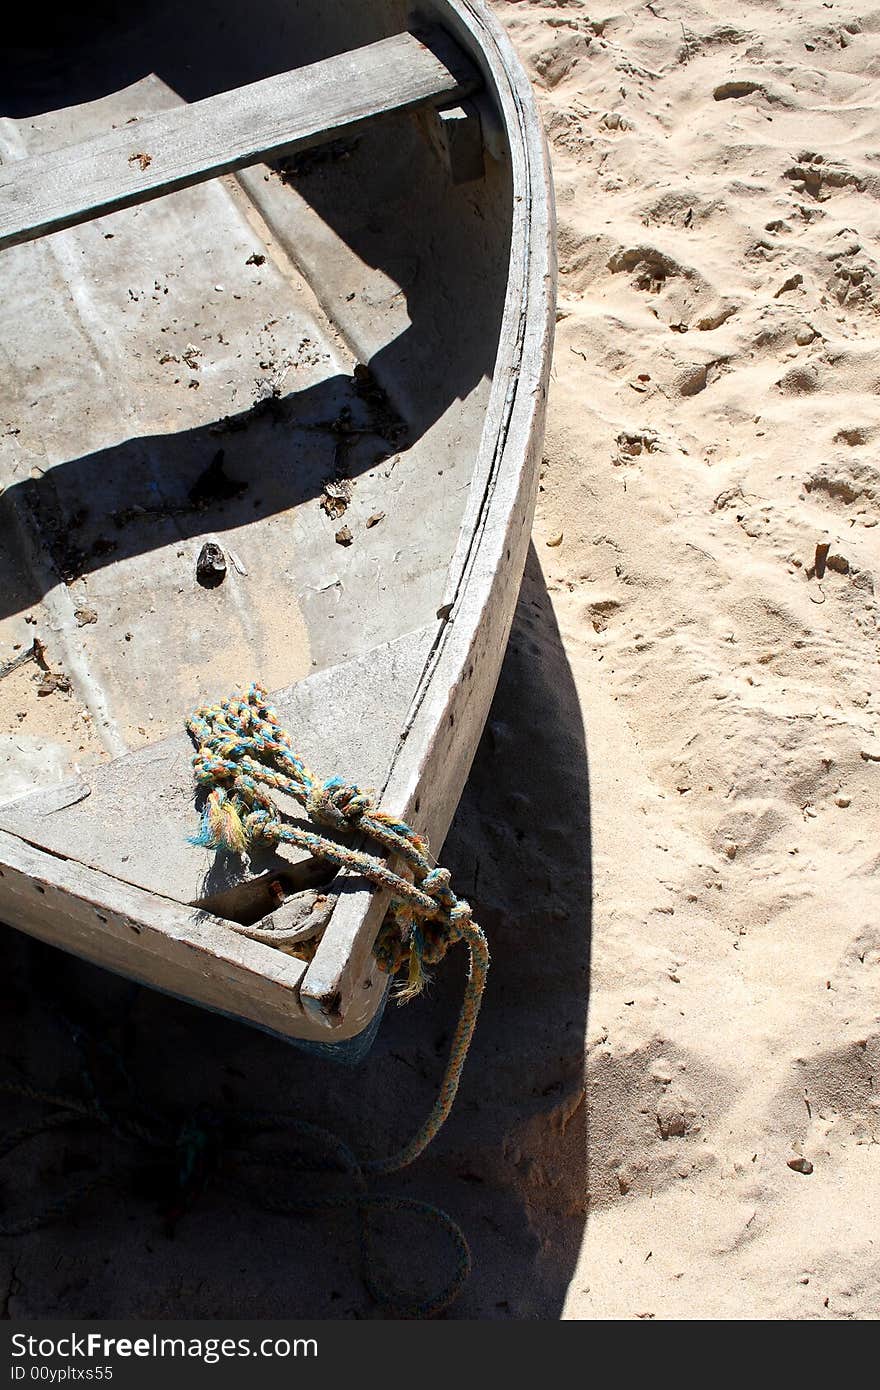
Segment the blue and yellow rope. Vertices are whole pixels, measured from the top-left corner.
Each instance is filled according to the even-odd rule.
[[[359,1175],[382,1175],[401,1170],[413,1162],[434,1139],[451,1112],[480,1009],[489,962],[488,944],[467,902],[452,891],[449,871],[431,864],[427,842],[405,822],[380,810],[368,794],[336,777],[320,782],[296,753],[264,689],[255,682],[244,692],[194,711],[186,723],[197,749],[192,763],[198,786],[209,789],[200,830],[193,843],[242,855],[255,843],[290,843],[339,868],[350,869],[393,896],[374,948],[379,967],[389,975],[406,977],[397,997],[406,1001],[423,989],[427,968],[441,961],[450,945],[462,939],[468,947],[469,963],[464,997],[438,1096],[426,1120],[405,1147],[388,1157],[360,1163],[350,1154],[346,1164]],[[319,830],[342,836],[358,833],[377,843],[382,854],[372,854],[283,819],[272,799],[271,791],[296,799]],[[470,1256],[463,1236],[444,1214],[429,1209],[450,1230],[461,1253],[462,1267],[445,1300],[431,1302],[430,1312],[437,1312],[455,1297],[470,1268]]]

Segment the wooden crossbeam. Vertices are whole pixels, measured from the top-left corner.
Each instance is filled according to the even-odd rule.
[[[331,140],[386,114],[455,101],[480,88],[479,73],[451,40],[437,30],[422,39],[405,32],[302,68],[147,117],[70,148],[0,166],[0,250],[241,168]]]

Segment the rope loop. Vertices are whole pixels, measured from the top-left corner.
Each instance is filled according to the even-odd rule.
[[[305,808],[310,818],[317,824],[341,833],[358,828],[365,814],[374,809],[371,798],[354,785],[347,785],[341,778],[331,778],[319,786],[313,786],[306,797]]]

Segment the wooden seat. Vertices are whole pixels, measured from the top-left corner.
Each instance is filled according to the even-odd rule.
[[[82,144],[0,167],[0,250],[209,179],[333,139],[383,115],[457,101],[480,88],[479,73],[450,39],[435,30],[421,38],[404,32],[353,51],[128,124]]]

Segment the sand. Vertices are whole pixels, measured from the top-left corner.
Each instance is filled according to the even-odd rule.
[[[554,161],[559,221],[559,320],[543,483],[534,540],[587,735],[594,880],[587,1061],[587,1222],[564,1305],[566,1317],[750,1318],[876,1317],[880,1308],[880,1087],[878,869],[878,640],[880,341],[878,102],[880,98],[880,14],[849,3],[654,3],[605,8],[520,1],[496,5],[534,79]]]
[[[874,572],[880,570],[880,326],[878,106],[880,99],[880,10],[867,17],[851,3],[631,4],[610,12],[574,2],[495,4],[534,80],[550,140],[558,189],[560,280],[558,337],[535,540],[493,711],[443,857],[492,937],[493,964],[485,1009],[453,1119],[420,1164],[385,1188],[443,1204],[461,1221],[473,1248],[474,1272],[452,1318],[876,1318],[880,1304],[879,934],[876,887],[880,736]],[[128,1048],[154,1100],[185,1114],[205,1100],[278,1107],[338,1128],[362,1151],[386,1152],[431,1105],[461,987],[460,965],[444,967],[427,999],[389,1012],[368,1063],[348,1073],[314,1061],[242,1027],[115,981],[2,933],[2,1043],[13,1064],[64,1085],[57,999]],[[0,1245],[0,1294],[8,1316],[379,1317],[363,1291],[351,1224],[281,1219],[209,1188],[169,1240],[156,1204],[109,1149],[121,1175],[113,1190],[38,1236]],[[55,1151],[39,1145],[4,1166],[6,1197],[22,1202],[65,1179]],[[443,1244],[410,1227],[384,1254],[415,1250],[422,1271],[442,1268]]]

